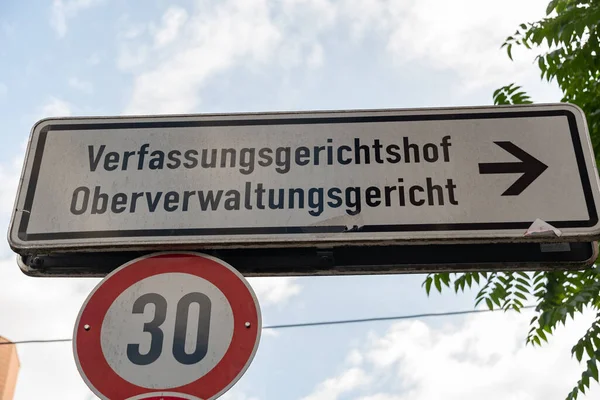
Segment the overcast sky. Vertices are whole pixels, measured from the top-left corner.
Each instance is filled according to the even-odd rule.
[[[516,51],[514,63],[498,48],[520,23],[541,18],[548,0],[509,0],[492,2],[477,0],[268,0],[177,1],[55,0],[0,2],[0,226],[6,231],[29,131],[35,120],[49,116],[227,112],[479,105],[490,104],[493,89],[513,81],[525,86],[536,102],[560,101],[558,88],[541,82],[531,53]],[[224,397],[233,400],[388,400],[563,399],[576,381],[580,370],[569,351],[590,320],[585,316],[558,332],[542,350],[524,345],[531,313],[500,313],[430,319],[266,331],[253,364],[236,386]],[[421,286],[423,275],[251,279],[261,301],[265,325],[285,323],[461,310],[473,307],[473,293],[426,296]],[[0,334],[14,340],[69,337],[80,305],[98,279],[31,279],[21,273],[5,240],[0,245]],[[18,345],[22,365],[15,399],[94,399],[76,371],[69,343]],[[598,398],[600,391],[596,388],[587,398]]]

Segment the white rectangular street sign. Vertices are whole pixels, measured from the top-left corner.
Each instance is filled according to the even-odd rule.
[[[600,192],[594,156],[583,113],[577,107],[566,104],[407,110],[379,110],[249,114],[47,119],[36,124],[32,131],[9,234],[10,246],[20,254],[66,251],[145,249],[185,246],[197,248],[385,244],[557,241],[592,241],[600,238],[598,211]],[[552,225],[551,237],[525,234],[535,220]]]

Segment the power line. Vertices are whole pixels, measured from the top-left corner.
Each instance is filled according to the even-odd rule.
[[[277,329],[286,328],[305,327],[329,325],[334,325],[356,323],[370,322],[394,320],[410,319],[432,317],[448,316],[470,314],[484,313],[498,311],[499,309],[491,310],[487,309],[481,310],[471,310],[435,313],[429,313],[409,315],[400,316],[380,317],[346,320],[345,320],[314,322],[291,324],[274,325],[262,327],[264,329]],[[536,306],[525,306],[520,309],[528,309],[533,308]]]
[[[358,323],[397,320],[422,318],[435,317],[452,316],[470,314],[487,313],[501,310],[499,309],[490,310],[488,309],[484,309],[482,310],[468,310],[447,312],[435,313],[428,313],[408,315],[383,317],[377,317],[357,319],[324,321],[301,323],[263,326],[263,330],[274,329],[309,327],[331,325],[336,325]],[[41,339],[27,340],[4,342],[0,342],[0,345],[19,344],[53,343],[64,342],[69,342],[73,340],[70,338],[65,338],[61,339]],[[530,309],[535,307],[534,305],[520,307],[523,309]]]
[[[40,339],[26,340],[16,341],[0,342],[0,345],[21,344],[25,344],[44,343],[50,343],[65,342],[69,342],[73,340],[70,338],[64,338],[62,339]]]

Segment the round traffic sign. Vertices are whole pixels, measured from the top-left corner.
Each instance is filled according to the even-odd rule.
[[[210,400],[218,397],[229,389],[243,374],[254,357],[259,343],[261,328],[260,308],[254,292],[243,276],[228,264],[211,256],[188,252],[158,253],[136,259],[116,269],[96,286],[83,304],[74,328],[73,351],[78,370],[89,388],[102,399],[122,400],[161,399]]]

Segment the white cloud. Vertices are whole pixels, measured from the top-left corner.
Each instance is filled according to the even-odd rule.
[[[235,391],[235,389],[232,389],[224,394],[221,398],[223,400],[260,400],[256,397],[250,397],[245,394],[238,391]]]
[[[195,111],[200,101],[199,92],[204,84],[219,73],[239,65],[250,69],[264,66],[273,61],[287,69],[305,65],[312,68],[320,67],[324,61],[324,51],[320,41],[325,31],[335,26],[338,12],[337,5],[327,0],[286,0],[278,4],[262,0],[235,1],[230,0],[213,4],[199,2],[197,9],[189,13],[178,7],[172,7],[166,10],[157,29],[151,22],[149,32],[154,32],[145,43],[121,41],[121,49],[117,64],[122,70],[134,70],[141,67],[136,73],[131,101],[125,111],[126,114],[169,113],[183,113]]]
[[[282,40],[276,50],[276,61],[285,69],[307,66],[312,69],[318,67],[324,62],[324,54],[321,42],[325,35],[332,32],[338,22],[342,24],[345,21],[338,19],[341,8],[343,10],[343,4],[325,0],[284,0],[279,14],[273,17],[278,28],[282,33]]]
[[[45,338],[70,338],[78,310],[88,293],[97,282],[97,279],[56,279],[30,278],[21,273],[16,263],[15,256],[0,261],[0,269],[3,275],[0,281],[0,313],[2,321],[2,335],[12,340],[19,340]],[[83,399],[90,393],[78,374],[73,360],[70,343],[46,344],[48,345],[30,344],[18,345],[17,349],[21,365],[16,391],[15,400],[41,398],[43,389],[44,395],[59,395],[65,399]]]
[[[62,38],[66,35],[68,28],[68,20],[76,17],[79,13],[79,12],[101,3],[104,0],[54,0],[52,5],[50,21],[50,25],[56,32],[58,36]]]
[[[361,368],[350,368],[334,378],[330,378],[319,384],[313,393],[306,397],[302,398],[302,400],[337,400],[342,395],[370,383],[370,379]]]
[[[249,281],[257,296],[261,305],[278,304],[283,304],[291,298],[299,294],[301,290],[301,286],[296,282],[296,278],[290,277],[267,277],[263,278],[249,278]]]
[[[502,2],[485,2],[478,0],[460,0],[449,2],[433,0],[384,1],[368,0],[346,0],[346,8],[355,36],[371,31],[384,38],[388,52],[398,64],[416,61],[437,70],[452,71],[458,75],[462,87],[469,89],[490,85],[506,84],[525,75],[530,71],[535,71],[531,64],[532,58],[520,57],[523,53],[515,49],[515,62],[511,62],[504,51],[500,51],[500,46],[506,37],[510,34],[523,22],[542,18],[547,0],[538,0],[523,2],[516,0],[509,0]]]
[[[141,24],[136,24],[138,25],[131,25],[126,28],[120,35],[124,38],[129,39],[134,39],[139,37],[143,35],[146,31],[146,26]]]
[[[346,359],[346,363],[353,366],[358,366],[362,364],[364,359],[364,358],[360,351],[359,351],[355,349],[351,351],[348,355]]]
[[[459,400],[483,399],[494,400],[524,400],[565,398],[579,378],[581,367],[570,355],[571,348],[593,320],[593,314],[588,314],[568,323],[567,328],[560,328],[544,347],[525,346],[524,340],[532,313],[523,311],[523,314],[509,313],[482,314],[468,317],[459,325],[446,325],[435,328],[423,321],[411,321],[396,323],[383,335],[371,333],[359,356],[356,350],[351,351],[347,359],[348,371],[356,371],[356,360],[362,360],[361,367],[365,374],[359,379],[370,381],[368,388],[356,386],[351,398],[362,400],[425,400],[432,399]],[[598,385],[592,382],[593,387],[587,398],[596,398],[600,392]]]
[[[323,47],[319,44],[318,43],[313,46],[312,50],[308,56],[307,61],[307,66],[310,68],[317,68],[323,65],[324,59]]]
[[[258,62],[266,60],[279,39],[280,33],[269,18],[269,10],[266,0],[250,0],[242,2],[230,0],[213,5],[201,2],[198,11],[180,27],[181,34],[175,39],[175,34],[158,35],[156,39],[157,43],[171,40],[173,44],[163,51],[160,46],[151,57],[146,57],[141,50],[133,59],[141,63],[145,60],[159,60],[154,65],[150,65],[135,77],[132,99],[125,112],[129,114],[186,112],[194,110],[198,103],[197,91],[209,78],[218,72],[231,67],[237,61]],[[165,18],[175,20],[174,26],[180,26],[183,22],[183,16],[167,17],[173,14],[173,9],[169,9]],[[118,64],[122,68],[136,63],[125,62],[121,59]],[[128,62],[133,57],[124,57]]]
[[[99,54],[97,52],[93,52],[86,60],[88,64],[93,66],[98,64],[101,62],[101,58]]]
[[[64,100],[54,97],[50,97],[47,103],[42,106],[40,112],[40,116],[41,118],[70,116],[72,113],[72,105]]]
[[[366,397],[360,397],[360,399],[358,400],[401,400],[401,397],[393,395],[380,393],[379,394],[364,396]]]
[[[306,26],[306,29],[301,34],[311,35],[311,31],[320,31],[333,25],[336,21],[339,10],[344,6],[329,0],[283,0],[283,15],[285,19],[284,25],[292,25],[300,21],[305,22],[310,21],[310,26]]]
[[[237,1],[229,0],[217,3],[199,2],[195,10],[189,11],[173,6],[166,10],[158,24],[148,23],[144,33],[131,40],[121,38],[118,67],[135,73],[131,99],[125,110],[125,114],[184,113],[196,111],[201,101],[200,93],[205,83],[218,78],[218,74],[238,66],[258,71],[261,67],[270,66],[289,72],[298,67],[317,68],[325,62],[325,38],[341,36],[357,43],[367,39],[384,50],[383,55],[400,67],[412,62],[434,71],[450,72],[456,76],[456,88],[461,92],[484,87],[495,87],[515,81],[522,83],[539,82],[537,68],[532,64],[531,53],[523,57],[524,51],[515,50],[515,62],[511,62],[500,48],[501,43],[521,22],[542,18],[547,0],[534,0],[526,3],[516,0],[488,4],[479,0],[459,0],[452,2],[433,0],[286,0],[276,3],[260,0]]]
[[[129,43],[122,43],[120,46],[119,55],[117,61],[117,65],[119,69],[124,70],[131,70],[145,63],[148,55],[148,46],[141,44],[142,45],[137,45]]]
[[[367,32],[378,31],[383,28],[382,23],[389,18],[388,12],[395,7],[401,6],[400,2],[392,2],[377,0],[343,0],[343,4],[341,7],[341,11],[344,20],[348,22],[352,38],[358,40],[364,37]]]
[[[161,47],[166,45],[174,41],[187,20],[188,16],[187,12],[182,8],[173,6],[166,11],[162,18],[162,24],[159,29],[155,32],[154,39],[155,47]]]
[[[280,332],[276,330],[272,329],[264,329],[261,334],[261,337],[271,337],[275,338],[276,337],[280,337]]]
[[[116,62],[118,68],[124,71],[135,70],[135,68],[145,63],[148,55],[149,45],[143,41],[152,30],[153,23],[145,23],[134,20],[127,13],[119,17],[117,21],[119,27],[117,35],[118,56]]]
[[[94,87],[92,83],[91,82],[82,80],[76,77],[71,77],[68,82],[69,86],[79,91],[89,94],[93,93],[94,89]]]

